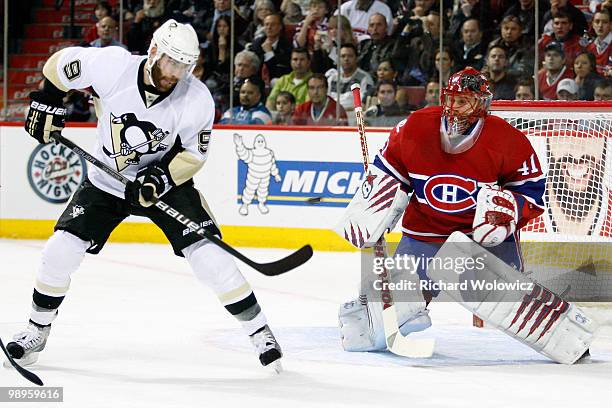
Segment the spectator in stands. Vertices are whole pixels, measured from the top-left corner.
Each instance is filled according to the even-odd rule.
[[[534,48],[532,43],[528,43],[522,33],[522,28],[520,19],[514,15],[506,15],[501,22],[501,33],[500,37],[490,42],[489,49],[493,46],[500,45],[507,49],[508,63],[507,72],[516,77],[532,75],[534,66]]]
[[[534,84],[533,80],[529,77],[525,77],[518,80],[517,84],[515,88],[515,95],[513,99],[523,101],[529,100],[530,101],[535,100],[535,95]]]
[[[519,0],[513,6],[509,7],[504,16],[511,15],[515,15],[519,17],[523,31],[523,35],[525,36],[528,43],[533,43],[535,36],[536,38],[535,27],[535,0]],[[543,17],[546,11],[550,9],[550,6],[547,0],[539,0],[538,15],[539,31],[542,32],[542,27]],[[537,33],[538,38],[540,33]]]
[[[309,11],[303,21],[297,25],[295,35],[293,39],[293,46],[297,48],[306,48],[311,54],[314,50],[315,44],[315,35],[319,32],[326,32],[328,29],[328,22],[327,15],[329,12],[328,3],[324,0],[311,0]]]
[[[127,48],[126,46],[117,41],[114,37],[117,32],[117,24],[115,20],[110,16],[106,16],[99,20],[97,24],[98,32],[98,38],[90,43],[90,46],[95,47],[118,46],[123,48]]]
[[[440,106],[440,86],[437,78],[431,78],[428,82],[426,87],[425,94],[425,98],[423,103],[421,107]]]
[[[336,66],[337,56],[337,46],[336,42],[337,36],[338,20],[340,23],[340,28],[341,44],[350,43],[357,44],[357,41],[353,34],[349,20],[344,16],[333,15],[329,20],[327,32],[318,32],[315,36],[315,43],[312,58],[312,72],[323,73]]]
[[[580,44],[580,37],[571,31],[573,26],[572,18],[571,15],[561,10],[553,15],[553,33],[549,35],[547,34],[543,35],[539,43],[539,47],[540,53],[543,53],[546,45],[553,41],[563,44],[565,59],[567,67],[571,69],[575,57],[582,48]]]
[[[570,78],[565,78],[558,82],[556,91],[557,95],[557,100],[564,101],[573,101],[578,99],[578,86],[574,80]]]
[[[604,79],[595,85],[594,94],[594,101],[612,101],[612,81],[608,79]]]
[[[441,76],[443,86],[446,85],[451,74],[455,71],[454,66],[454,62],[450,48],[444,46],[442,52],[437,51],[434,58],[434,68],[433,77],[437,78]]]
[[[507,72],[507,62],[508,62],[506,49],[500,45],[494,45],[493,47],[489,48],[486,65],[483,70],[488,79],[493,92],[493,100],[514,100],[514,89],[516,85],[516,78]]]
[[[359,37],[365,35],[367,31],[369,19],[374,13],[379,13],[386,17],[387,25],[387,34],[391,36],[393,28],[393,17],[390,9],[388,5],[379,0],[350,0],[340,5],[340,11],[343,16],[346,16],[349,20],[354,33]],[[335,14],[339,14],[337,10]]]
[[[291,59],[291,45],[288,39],[284,35],[282,16],[277,13],[272,13],[264,18],[264,35],[256,38],[251,47],[251,51],[255,52],[263,63],[261,75],[266,83],[275,78],[279,78],[291,71],[290,61]]]
[[[265,87],[265,85],[261,79],[255,76],[245,79],[240,89],[240,106],[225,111],[219,123],[224,124],[259,125],[267,125],[272,123],[271,114],[261,101]]]
[[[587,50],[595,55],[597,68],[597,72],[601,75],[612,77],[612,26],[610,20],[610,11],[607,9],[603,9],[594,14],[592,22],[592,27],[596,37],[591,43],[587,45]]]
[[[143,8],[135,13],[135,16],[127,36],[128,51],[142,55],[147,54],[149,44],[151,40],[154,31],[166,20],[163,0],[143,0]]]
[[[396,82],[398,74],[396,67],[395,69],[395,64],[394,60],[389,58],[384,60],[380,62],[376,71],[376,80],[381,81],[385,80],[387,81]]]
[[[222,16],[230,17],[231,13],[231,0],[213,0],[214,8],[213,13],[207,12],[202,22],[193,26],[196,30],[201,40],[210,41],[213,39],[214,29],[216,26],[217,20]],[[236,28],[240,27],[241,25],[237,23]]]
[[[230,17],[226,15],[222,15],[217,18],[213,31],[212,41],[208,41],[204,50],[204,81],[211,92],[217,106],[223,111],[229,107],[230,79],[230,47],[231,21]],[[235,54],[239,53],[242,49],[239,43],[235,42],[234,49]],[[242,79],[255,74],[248,72],[240,75]],[[236,98],[236,102],[241,83],[237,85]],[[237,54],[234,63],[237,71],[238,59]]]
[[[579,100],[593,100],[593,95],[595,84],[603,78],[596,73],[596,60],[594,55],[588,51],[580,51],[574,60],[573,69],[575,75],[574,80],[579,88],[578,97]]]
[[[579,37],[583,35],[588,28],[588,25],[584,13],[577,8],[568,0],[550,0],[550,8],[544,15],[543,21],[544,25],[544,34],[551,34],[554,30],[554,17],[560,10],[570,16],[570,19],[573,24],[571,29],[571,33]]]
[[[243,50],[237,54],[234,60],[234,77],[232,87],[234,94],[233,100],[234,104],[238,101],[241,88],[244,81],[248,78],[254,79],[260,71],[261,62],[255,53],[247,50]],[[265,93],[262,90],[262,95]]]
[[[285,91],[280,91],[276,98],[275,107],[275,111],[271,112],[273,117],[272,124],[289,125],[293,124],[292,117],[295,111],[296,105],[296,101],[294,96],[292,93]]]
[[[406,111],[399,106],[396,100],[397,87],[395,83],[383,80],[377,84],[376,91],[377,103],[369,107],[364,114],[365,123],[371,126],[394,126],[406,117]],[[414,106],[412,110],[416,110]]]
[[[292,71],[288,74],[284,75],[277,80],[268,97],[266,104],[269,110],[274,110],[275,106],[276,97],[280,91],[287,91],[292,93],[295,97],[297,105],[306,101],[308,95],[307,84],[308,80],[312,75],[310,68],[310,56],[308,52],[305,48],[295,48],[291,54],[291,65]]]
[[[94,11],[93,18],[95,22],[93,25],[85,29],[83,35],[83,41],[89,43],[95,41],[98,37],[98,24],[103,18],[108,16],[112,16],[112,8],[107,1],[98,1],[94,7]]]
[[[357,64],[357,50],[354,44],[343,44],[340,49],[340,60],[342,68],[342,76],[339,78],[337,69],[333,68],[327,71],[325,75],[328,80],[328,94],[333,97],[339,92],[340,96],[338,101],[347,112],[352,112],[354,109],[354,103],[351,89],[351,85],[355,83],[360,84],[362,95],[367,95],[370,88],[374,86],[373,80],[369,73],[359,68]],[[351,114],[349,120],[349,124],[354,124],[354,119]]]
[[[245,45],[252,42],[256,38],[264,34],[264,19],[269,15],[276,12],[274,4],[271,0],[255,0],[254,7],[253,17],[251,22],[249,22],[241,37],[241,42]]]
[[[486,45],[482,40],[483,38],[483,34],[481,30],[480,22],[477,19],[471,18],[464,21],[461,31],[462,41],[457,44],[454,57],[455,69],[461,70],[468,66],[470,66],[478,70],[482,69],[485,61]]]
[[[395,28],[395,33],[399,33],[402,32],[407,24],[416,17],[422,20],[426,16],[432,11],[437,12],[438,9],[436,4],[437,0],[399,0],[394,7],[394,2],[388,2],[388,3],[392,9],[394,16],[393,24]]]
[[[368,32],[370,38],[360,42],[358,46],[358,64],[360,68],[374,76],[380,62],[391,57],[395,46],[395,40],[388,36],[387,21],[384,15],[380,13],[374,13],[369,17]]]
[[[489,26],[489,1],[471,0],[459,0],[458,7],[452,15],[451,20],[450,28],[449,28],[451,36],[454,41],[459,41],[462,37],[463,26],[466,21],[470,19],[478,20],[480,29]],[[487,34],[485,37],[489,37]]]
[[[309,100],[297,106],[293,116],[293,124],[298,125],[321,126],[343,126],[347,125],[347,115],[345,110],[341,106],[339,107],[340,115],[337,119],[337,106],[336,102],[332,97],[328,96],[328,83],[326,77],[322,74],[315,72],[308,81],[308,94]]]
[[[563,79],[573,77],[572,73],[565,64],[565,56],[563,46],[561,43],[555,42],[550,42],[545,49],[543,68],[538,73],[538,81],[540,96],[541,99],[552,100],[556,100],[556,89],[559,82]]]

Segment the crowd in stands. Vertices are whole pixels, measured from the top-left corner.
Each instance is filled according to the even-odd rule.
[[[194,72],[209,88],[214,98],[219,123],[311,125],[340,125],[354,122],[351,84],[360,83],[366,109],[366,123],[375,126],[392,126],[415,109],[439,104],[440,78],[443,85],[453,73],[468,66],[481,70],[490,80],[494,100],[534,100],[536,82],[541,100],[612,100],[612,0],[540,0],[536,18],[535,0],[261,0],[234,0],[233,20],[230,0],[124,0],[124,41],[118,38],[118,9],[101,0],[93,11],[94,24],[84,32],[84,44],[96,47],[121,46],[136,54],[146,54],[153,31],[169,18],[193,25],[200,40],[201,58]],[[440,52],[440,37],[444,45]]]

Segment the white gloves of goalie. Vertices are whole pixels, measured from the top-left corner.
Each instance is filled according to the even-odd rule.
[[[495,246],[501,243],[515,232],[518,219],[518,212],[517,201],[512,193],[497,186],[491,186],[487,185],[480,190],[477,196],[476,212],[473,223],[473,240],[485,247],[490,247]]]

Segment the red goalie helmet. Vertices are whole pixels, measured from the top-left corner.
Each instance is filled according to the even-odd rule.
[[[487,78],[482,73],[471,67],[466,68],[454,74],[449,78],[448,85],[444,87],[441,93],[441,100],[443,107],[443,115],[447,118],[450,126],[462,131],[477,120],[487,115],[492,96]]]

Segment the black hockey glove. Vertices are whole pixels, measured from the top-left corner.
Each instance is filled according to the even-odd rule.
[[[158,198],[166,192],[170,187],[167,174],[164,168],[157,164],[151,164],[138,173],[137,178],[134,182],[130,182],[126,185],[125,194],[125,198],[131,205],[140,205],[147,208],[153,204],[150,200],[154,197]]]
[[[64,127],[65,122],[66,110],[63,106],[62,99],[51,95],[43,91],[32,91],[29,96],[31,100],[28,114],[25,123],[25,128],[28,133],[40,143],[49,143],[51,132],[57,131],[61,131]]]

